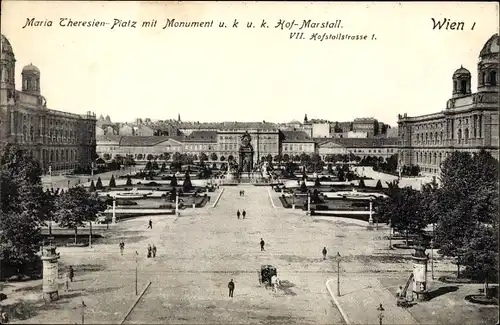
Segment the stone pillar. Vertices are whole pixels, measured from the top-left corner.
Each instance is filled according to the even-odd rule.
[[[417,300],[421,301],[425,301],[428,297],[427,284],[427,267],[428,257],[425,253],[425,247],[420,245],[415,248],[415,252],[412,256],[413,266],[413,282],[412,291],[416,294]]]
[[[60,257],[58,253],[56,253],[56,247],[51,245],[45,246],[41,257],[43,265],[43,299],[47,301],[51,301],[58,300],[59,297],[58,292],[59,283],[58,282],[58,260]]]

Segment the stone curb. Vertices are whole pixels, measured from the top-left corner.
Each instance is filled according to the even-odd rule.
[[[217,198],[212,206],[212,208],[215,208],[219,201],[224,191],[224,188],[221,188],[221,191]]]
[[[125,322],[127,318],[135,307],[146,291],[150,286],[151,284],[151,282],[148,282],[148,283],[141,293],[136,299],[134,303],[129,309],[125,316],[120,323],[120,325],[121,325]]]
[[[276,209],[277,207],[275,205],[271,195],[270,188],[268,188],[268,193],[272,206]]]
[[[334,302],[339,310],[346,324],[351,324],[346,314],[342,308],[339,302],[336,297],[333,293],[330,288],[330,282],[333,280],[331,279],[330,279],[326,281],[326,284],[325,284],[328,291],[334,301]]]

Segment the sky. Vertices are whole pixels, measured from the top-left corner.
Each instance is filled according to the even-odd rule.
[[[338,2],[334,3],[222,2],[84,2],[2,1],[1,31],[11,43],[16,57],[16,88],[21,89],[21,68],[31,63],[41,69],[41,90],[49,108],[82,114],[89,111],[110,116],[113,121],[126,122],[136,118],[175,119],[179,113],[183,121],[217,122],[222,121],[254,121],[285,122],[303,119],[304,115],[334,121],[348,121],[358,117],[373,117],[395,127],[398,113],[410,116],[434,113],[443,109],[452,92],[452,73],[462,65],[472,72],[472,90],[476,89],[478,55],[485,42],[498,31],[499,21],[497,3],[424,2],[402,3]],[[214,21],[212,28],[163,28],[168,18],[178,21]],[[59,18],[69,18],[75,21],[99,20],[110,23],[103,27],[59,27]],[[367,35],[368,40],[310,40],[314,33],[322,34]],[[432,18],[441,21],[445,18],[464,22],[464,30],[434,30]],[[300,28],[303,20],[320,22],[341,20],[341,28]],[[125,27],[110,29],[115,19],[137,21],[137,28]],[[23,27],[30,18],[41,21],[52,20],[53,26]],[[298,23],[290,29],[275,27],[280,19]],[[157,28],[140,27],[143,21],[157,20]],[[289,39],[296,32],[304,32],[303,39]],[[218,28],[219,21],[225,21],[230,27]],[[256,28],[246,28],[246,22],[257,24]],[[232,27],[235,18],[239,21],[237,29]],[[261,28],[262,19],[266,21],[268,28]]]

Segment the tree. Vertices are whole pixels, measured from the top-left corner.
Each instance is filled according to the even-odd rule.
[[[496,230],[498,226],[498,161],[487,152],[483,150],[473,156],[464,152],[455,152],[442,163],[441,172],[441,186],[437,192],[435,201],[437,220],[435,232],[436,241],[440,247],[440,253],[446,256],[455,257],[457,266],[457,277],[460,277],[460,266],[465,265],[467,276],[483,278],[487,287],[488,275],[492,273],[484,261],[495,260],[494,267],[498,266],[497,236],[490,237],[491,229]],[[476,259],[471,255],[477,255]],[[490,247],[495,247],[494,251]]]
[[[111,159],[111,155],[109,153],[105,153],[103,156],[104,160],[109,161]]]
[[[130,176],[127,176],[126,186],[132,186],[132,181]]]
[[[163,162],[160,169],[160,172],[164,172],[166,169],[166,164],[167,163]]]
[[[208,158],[207,154],[203,152],[202,154],[201,152],[199,158],[201,162],[207,161],[208,159]]]
[[[178,184],[177,179],[175,175],[173,175],[171,179],[171,181],[170,185],[175,188],[177,185],[178,187]]]
[[[232,162],[234,160],[234,156],[233,155],[229,155],[228,158],[228,162]]]
[[[110,179],[108,187],[113,188],[117,187],[116,186],[116,182],[113,174],[111,178],[112,179]]]
[[[284,154],[282,158],[282,159],[284,163],[288,163],[290,160],[290,156],[288,154]]]
[[[164,160],[166,161],[170,160],[171,156],[170,153],[166,152],[165,154],[164,152]]]
[[[143,158],[143,154],[137,154],[137,158],[138,160],[142,160]]]
[[[75,245],[77,242],[77,228],[85,225],[85,222],[95,220],[96,216],[99,211],[104,211],[106,205],[86,191],[83,187],[73,187],[66,192],[58,196],[55,200],[55,204],[56,210],[54,214],[55,219],[61,227],[72,229],[75,231]]]
[[[362,189],[362,188],[366,188],[366,186],[363,179],[362,178],[359,182],[358,187]]]
[[[220,161],[225,161],[225,158],[222,154],[220,157]]]
[[[6,269],[13,268],[19,274],[23,272],[26,266],[31,265],[37,260],[36,254],[39,250],[42,239],[40,228],[51,212],[50,205],[51,195],[43,191],[41,180],[42,171],[38,162],[14,145],[6,145],[3,150],[3,154],[1,158],[0,193],[0,257],[2,274]]]
[[[91,180],[91,183],[89,189],[90,192],[94,192],[96,191],[96,187],[93,180]]]
[[[316,177],[314,186],[317,187],[321,186],[320,182],[318,177]]]
[[[153,166],[151,161],[149,160],[148,160],[145,166],[145,170],[151,170]]]
[[[154,156],[152,154],[148,154],[146,158],[146,160],[150,161],[154,159]]]
[[[345,174],[343,170],[341,169],[340,168],[337,174],[337,177],[339,182],[344,182],[345,180]]]
[[[380,190],[382,190],[383,189],[382,184],[380,180],[378,180],[376,184],[375,189]]]
[[[216,153],[215,152],[211,154],[210,157],[212,161],[217,161],[218,159],[218,157]]]
[[[183,184],[183,190],[184,192],[188,192],[194,189],[191,182],[189,173],[187,172],[186,171],[185,178]]]
[[[101,190],[104,189],[101,178],[99,176],[98,179],[96,183],[96,188],[97,190]]]

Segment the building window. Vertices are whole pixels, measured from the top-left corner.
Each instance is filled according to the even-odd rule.
[[[497,84],[497,79],[496,81],[497,76],[497,72],[495,71],[491,71],[490,74],[490,85],[492,86],[496,86]]]

